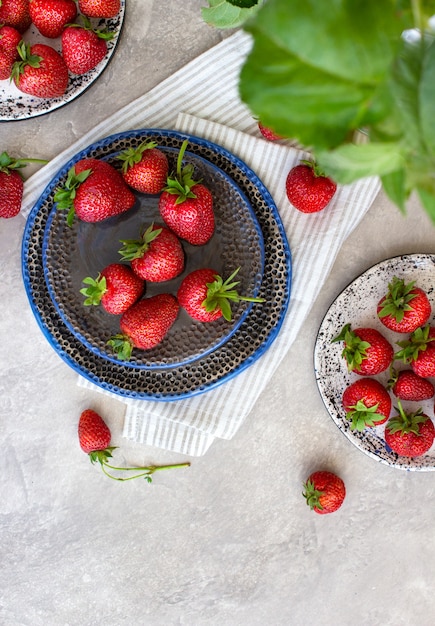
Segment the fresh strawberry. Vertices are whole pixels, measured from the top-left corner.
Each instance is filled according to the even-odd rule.
[[[30,0],[30,15],[33,23],[42,35],[48,38],[55,38],[60,37],[67,24],[74,21],[77,15],[77,6],[74,0]]]
[[[21,41],[21,35],[18,30],[10,26],[0,26],[0,80],[5,80],[10,78],[14,62],[19,58],[17,47]]]
[[[420,377],[412,370],[404,370],[398,371],[392,368],[390,378],[388,382],[388,388],[390,388],[396,397],[402,400],[418,402],[432,398],[434,396],[435,390],[434,385],[427,379]]]
[[[78,429],[79,443],[82,450],[87,454],[91,455],[96,452],[104,451],[110,444],[111,438],[111,434],[110,430],[100,415],[93,410],[87,409],[81,413],[79,420]]]
[[[137,240],[120,240],[124,245],[120,252],[122,256],[122,260],[130,261],[133,271],[144,280],[151,282],[161,282],[173,279],[183,271],[184,267],[184,252],[181,243],[174,233],[168,229],[162,226],[151,224],[144,232],[141,238]]]
[[[114,17],[120,12],[120,0],[78,0],[79,9],[82,14],[88,17],[109,18]]]
[[[316,471],[310,475],[304,485],[304,490],[303,494],[310,509],[319,514],[328,514],[334,512],[342,506],[346,493],[345,485],[342,479],[332,472],[326,471]]]
[[[105,29],[93,29],[89,19],[83,19],[83,25],[77,24],[69,24],[65,29],[62,34],[61,40],[63,57],[68,68],[71,72],[78,75],[82,75],[94,68],[103,60],[107,52],[107,42],[113,38],[113,33]]]
[[[337,187],[336,183],[322,173],[315,163],[303,160],[300,164],[292,168],[287,176],[286,183],[286,192],[288,200],[295,208],[304,213],[312,213],[317,212],[325,208],[329,203],[335,194]]]
[[[178,156],[176,176],[169,177],[159,200],[159,210],[164,221],[170,229],[174,231],[177,236],[193,245],[203,245],[210,240],[214,232],[215,224],[212,195],[208,188],[202,184],[193,180],[193,165],[187,165],[182,169],[182,160],[188,143],[186,139],[182,145]]]
[[[28,29],[31,24],[31,20],[29,6],[29,0],[0,0],[0,24],[8,25],[13,27],[21,33],[23,33]]]
[[[11,75],[15,84],[20,91],[41,98],[53,98],[62,96],[66,91],[69,79],[68,70],[62,57],[53,47],[43,44],[35,44],[31,46],[23,41],[18,47],[18,52],[21,60],[14,63]]]
[[[172,294],[162,293],[139,301],[127,310],[122,316],[120,322],[121,333],[111,338],[108,343],[120,359],[126,361],[130,360],[133,348],[144,350],[149,350],[161,343],[174,323],[178,315],[179,307],[177,300]]]
[[[116,315],[124,313],[129,308],[142,296],[145,288],[144,282],[140,277],[135,274],[131,268],[122,264],[113,263],[109,265],[100,272],[96,279],[89,277],[84,278],[82,282],[89,286],[79,290],[85,297],[84,306],[96,306],[101,304],[108,313]]]
[[[274,132],[271,128],[266,126],[259,121],[258,123],[258,127],[260,132],[266,140],[273,141],[281,140],[284,138],[283,137]]]
[[[417,457],[426,453],[432,446],[435,436],[435,428],[431,419],[420,409],[414,412],[405,412],[399,400],[397,410],[398,414],[390,418],[385,428],[385,439],[386,443],[393,451],[402,456],[411,457]]]
[[[81,220],[87,222],[98,222],[122,213],[130,209],[134,204],[136,200],[135,196],[125,183],[119,171],[107,162],[99,159],[88,158],[79,160],[69,171],[64,188],[57,189],[54,197],[58,210],[68,210],[67,224],[72,225],[75,214]]]
[[[394,353],[393,347],[381,333],[375,329],[364,327],[352,330],[350,324],[346,324],[341,331],[331,342],[344,341],[344,347],[341,355],[347,362],[348,370],[360,375],[376,375],[386,370],[390,365],[393,359]]]
[[[377,426],[386,422],[390,415],[392,403],[387,390],[378,380],[371,378],[364,378],[356,381],[349,385],[345,390],[342,396],[342,403],[345,410],[347,419],[351,421],[351,429],[354,430],[362,431],[367,427]]]
[[[177,298],[179,303],[193,319],[203,322],[212,322],[222,317],[228,321],[232,320],[232,314],[230,302],[236,302],[245,301],[261,303],[265,299],[240,296],[235,289],[239,282],[232,282],[240,268],[235,271],[224,281],[222,277],[212,269],[208,268],[191,271],[183,280],[177,292]]]
[[[402,349],[395,354],[395,358],[402,361],[406,364],[410,365],[413,371],[419,376],[423,378],[435,377],[435,327],[427,326],[417,328],[410,336],[407,340],[397,342]]]
[[[377,307],[377,315],[381,322],[389,329],[395,332],[402,333],[411,333],[419,327],[425,325],[429,319],[431,314],[431,305],[426,293],[420,288],[415,286],[415,280],[405,284],[404,280],[394,276],[390,284],[389,282],[387,293],[380,300]]]
[[[168,174],[168,161],[165,153],[158,149],[156,142],[144,142],[136,148],[130,148],[122,152],[118,157],[122,162],[122,172],[124,179],[129,186],[140,192],[148,194],[156,194],[160,193],[165,185]]]
[[[20,213],[24,186],[23,178],[19,170],[24,167],[29,163],[33,162],[45,164],[47,161],[39,159],[14,159],[6,152],[0,153],[0,217],[5,218],[11,218]]]

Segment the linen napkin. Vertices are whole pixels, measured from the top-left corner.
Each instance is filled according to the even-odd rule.
[[[289,308],[280,332],[268,351],[246,370],[217,388],[187,399],[165,402],[138,400],[126,400],[123,435],[129,439],[192,456],[203,455],[216,438],[229,439],[235,435],[290,347],[317,296],[343,242],[361,220],[377,195],[380,185],[378,178],[363,179],[351,185],[340,186],[327,209],[317,214],[305,215],[295,210],[288,202],[285,192],[285,180],[289,170],[308,155],[287,142],[273,143],[263,139],[250,112],[240,100],[237,87],[240,68],[250,48],[250,36],[239,31],[193,61],[169,79],[100,124],[90,133],[54,159],[26,182],[22,213],[28,212],[52,177],[64,163],[81,149],[100,138],[122,130],[145,127],[171,128],[202,137],[221,145],[240,158],[251,167],[270,191],[279,210],[289,241],[292,257],[292,288]],[[80,376],[79,385],[110,395]]]

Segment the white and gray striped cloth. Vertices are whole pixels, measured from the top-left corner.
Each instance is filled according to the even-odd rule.
[[[255,120],[238,96],[238,81],[239,71],[251,44],[249,36],[240,30],[193,61],[174,75],[97,126],[93,130],[54,159],[26,182],[22,214],[28,213],[51,178],[73,155],[94,141],[116,132],[139,128],[159,128],[174,129],[205,138],[226,148],[252,168],[272,194],[286,229],[292,255],[292,288],[290,305],[279,335],[267,352],[251,366],[218,388],[188,399],[166,402],[127,399],[123,435],[129,439],[192,456],[203,455],[216,438],[229,439],[234,436],[291,345],[317,296],[343,242],[361,220],[373,202],[380,188],[379,179],[364,179],[353,184],[340,187],[327,210],[308,216],[293,209],[286,198],[285,181],[288,171],[306,154],[288,144],[268,142],[261,137]],[[90,389],[108,394],[86,380],[80,377],[79,384]]]

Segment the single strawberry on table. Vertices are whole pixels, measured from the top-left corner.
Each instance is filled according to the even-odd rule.
[[[185,140],[182,145],[178,154],[176,172],[167,179],[167,183],[159,199],[159,210],[162,218],[166,224],[177,236],[193,245],[204,245],[211,239],[215,228],[215,220],[213,206],[213,198],[209,189],[201,183],[193,179],[194,169],[190,163],[182,168],[182,160],[189,141]]]
[[[11,76],[17,88],[23,92],[41,98],[56,98],[64,95],[67,89],[69,80],[69,76],[67,67],[62,57],[53,47],[43,44],[30,44],[22,41],[18,47],[19,60],[14,63],[12,69]]]
[[[359,379],[347,386],[342,395],[342,405],[346,412],[346,417],[351,423],[351,429],[362,432],[367,427],[372,427],[380,425],[386,422],[390,415],[392,404],[390,396],[385,387],[376,379],[367,377]]]
[[[60,37],[67,24],[74,21],[77,15],[77,6],[75,0],[30,0],[29,9],[32,22],[43,36],[54,39]]]
[[[418,402],[432,398],[434,396],[435,390],[434,386],[430,380],[417,375],[414,371],[409,369],[398,371],[392,368],[390,374],[390,378],[388,382],[388,388],[390,388],[395,396],[401,400],[412,401]]]
[[[121,6],[120,0],[78,0],[78,6],[81,13],[87,17],[106,18],[110,18],[114,17],[119,13]]]
[[[85,277],[82,282],[88,286],[81,289],[80,293],[85,296],[84,306],[98,306],[100,303],[106,311],[111,314],[116,315],[122,314],[129,308],[143,295],[145,287],[144,281],[128,266],[121,264],[113,263],[104,268],[95,279],[91,277]]]
[[[75,163],[70,169],[64,186],[57,189],[54,197],[58,210],[67,210],[67,224],[72,225],[75,215],[82,221],[93,223],[101,221],[128,211],[136,202],[135,196],[125,183],[119,171],[107,162],[100,159],[90,158],[84,158]]]
[[[123,260],[129,261],[134,272],[144,280],[151,282],[161,282],[173,279],[183,271],[185,262],[184,251],[178,238],[172,231],[165,227],[152,223],[144,232],[140,239],[132,240],[120,240],[124,244],[120,251]]]
[[[415,374],[423,378],[435,377],[435,327],[426,324],[426,326],[417,328],[407,339],[396,343],[402,348],[395,355],[395,360],[400,360],[411,367]]]
[[[345,485],[342,479],[332,472],[321,470],[312,473],[304,484],[304,488],[303,495],[309,508],[320,515],[332,513],[339,509],[343,503],[346,495]]]
[[[244,301],[260,303],[265,301],[261,298],[247,297],[239,295],[235,288],[240,283],[234,279],[240,268],[238,268],[225,280],[215,271],[210,268],[202,268],[191,272],[183,279],[177,293],[177,298],[180,305],[193,319],[202,322],[212,322],[222,317],[229,322],[232,318],[231,302],[239,302]]]
[[[176,298],[172,294],[162,293],[141,300],[129,308],[122,316],[120,320],[120,333],[112,337],[107,343],[113,350],[119,359],[127,361],[131,358],[133,347],[142,350],[149,350],[161,343],[176,320],[179,310],[179,305]]]
[[[4,25],[0,27],[0,80],[5,80],[10,78],[12,71],[13,64],[19,57],[17,46],[20,44],[22,38],[20,32],[11,26]]]
[[[106,29],[94,29],[87,18],[83,18],[83,24],[76,23],[67,25],[61,36],[62,54],[69,71],[77,75],[82,75],[94,68],[104,59],[108,50],[107,42],[113,40],[114,34]]]
[[[164,152],[157,147],[158,143],[151,141],[145,141],[137,147],[130,148],[122,152],[118,157],[122,162],[122,174],[126,183],[135,190],[147,194],[157,194],[161,192],[166,183],[168,174],[168,160]]]
[[[405,282],[405,280],[394,276],[388,285],[388,289],[377,305],[377,315],[382,324],[390,330],[400,333],[411,333],[428,322],[431,314],[431,305],[427,295],[424,290],[415,285],[415,281]]]
[[[21,208],[24,185],[24,180],[19,170],[32,162],[44,164],[48,162],[46,160],[29,158],[27,159],[14,159],[5,151],[0,154],[0,217],[5,218],[11,218],[19,214]]]
[[[0,24],[8,25],[13,27],[21,33],[23,33],[30,27],[31,23],[29,4],[29,0],[0,0]]]
[[[336,183],[330,178],[323,174],[315,163],[307,160],[302,160],[301,163],[291,169],[286,178],[286,192],[288,200],[295,208],[304,213],[314,213],[322,210],[329,204],[335,194],[337,187]]]
[[[393,451],[402,456],[414,458],[425,454],[432,446],[435,436],[435,428],[431,418],[419,409],[413,412],[405,412],[399,400],[397,409],[398,413],[390,418],[385,427],[385,439],[386,443]]]
[[[344,325],[341,331],[336,337],[332,339],[332,342],[344,342],[344,347],[342,353],[342,357],[346,360],[348,371],[352,371],[360,375],[367,375],[371,376],[376,375],[386,370],[391,364],[394,354],[394,349],[387,339],[376,329],[368,327],[357,328],[352,330],[350,323]]]

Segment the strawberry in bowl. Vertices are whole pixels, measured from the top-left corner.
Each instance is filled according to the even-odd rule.
[[[348,371],[352,371],[360,375],[366,375],[371,376],[379,374],[389,368],[392,362],[394,354],[394,349],[388,340],[377,330],[373,328],[362,327],[352,330],[351,324],[346,324],[338,335],[331,342],[344,342],[344,347],[342,353],[342,357],[346,360]]]

